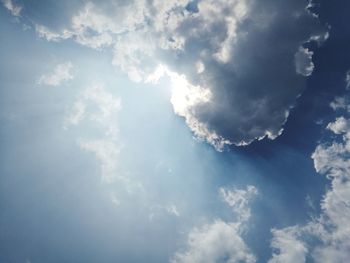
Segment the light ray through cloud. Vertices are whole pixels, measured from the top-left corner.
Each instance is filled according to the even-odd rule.
[[[346,263],[350,257],[349,223],[350,97],[350,35],[347,22],[350,3],[321,0],[216,0],[133,0],[45,1],[2,0],[0,6],[0,198],[0,262],[77,262],[232,263],[323,262]]]

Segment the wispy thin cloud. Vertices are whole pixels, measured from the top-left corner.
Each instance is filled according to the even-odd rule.
[[[6,9],[9,10],[12,15],[17,17],[21,15],[21,10],[22,12],[23,7],[17,4],[16,4],[11,0],[3,0],[1,1]]]
[[[73,65],[69,60],[69,62],[58,64],[51,73],[48,73],[43,75],[39,77],[38,83],[39,85],[54,86],[58,86],[65,82],[66,82],[73,79],[74,75],[72,71],[73,69]]]

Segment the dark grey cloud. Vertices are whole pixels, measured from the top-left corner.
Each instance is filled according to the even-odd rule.
[[[186,119],[187,124],[197,137],[207,141],[220,150],[226,145],[246,145],[257,139],[266,137],[273,139],[280,135],[289,113],[297,98],[304,90],[306,77],[311,75],[314,67],[312,60],[313,52],[306,47],[305,43],[315,41],[321,44],[327,37],[326,27],[321,25],[316,15],[307,10],[312,5],[302,0],[277,1],[273,0],[215,1],[211,0],[193,1],[183,0],[163,2],[159,0],[122,2],[116,2],[107,9],[97,2],[87,3],[72,17],[70,25],[59,32],[52,32],[49,28],[37,26],[38,35],[54,41],[72,38],[80,44],[99,49],[106,48],[113,48],[113,64],[128,74],[130,78],[136,81],[146,81],[160,64],[173,82],[173,95],[172,102],[175,112]]]
[[[182,50],[178,52],[177,60],[172,61],[173,57],[169,57],[164,60],[176,71],[186,75],[190,83],[209,89],[211,96],[209,101],[191,106],[185,118],[193,120],[188,121],[189,125],[196,134],[196,124],[201,122],[204,126],[208,135],[205,139],[220,148],[223,144],[248,144],[254,140],[266,137],[273,139],[281,133],[283,125],[287,119],[289,111],[305,87],[305,77],[311,74],[313,69],[312,52],[302,46],[305,42],[316,40],[321,43],[326,36],[325,28],[321,26],[316,16],[310,13],[306,8],[305,1],[230,1],[220,2],[200,1],[198,5],[198,13],[184,19],[175,31],[178,36],[184,38],[185,42]],[[199,60],[205,69],[200,73],[196,72],[196,64]],[[216,134],[215,141],[211,139],[209,134]]]

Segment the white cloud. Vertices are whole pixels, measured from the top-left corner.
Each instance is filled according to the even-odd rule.
[[[314,69],[314,65],[312,61],[313,52],[307,49],[308,48],[299,47],[299,51],[295,54],[295,60],[296,72],[304,76],[310,76],[312,73]]]
[[[317,172],[326,176],[331,182],[330,187],[326,192],[320,204],[322,211],[320,215],[305,225],[286,228],[280,230],[272,229],[273,238],[271,246],[279,250],[279,253],[274,253],[271,262],[305,262],[305,255],[311,256],[315,262],[324,263],[336,262],[343,263],[347,262],[350,257],[350,160],[350,120],[344,116],[340,116],[335,121],[328,124],[327,128],[341,138],[337,138],[332,142],[319,144],[312,155],[314,161],[314,165]]]
[[[65,30],[61,33],[54,32],[52,31],[48,28],[42,25],[35,25],[35,29],[40,38],[44,38],[49,41],[55,41],[55,42],[66,39],[72,37],[72,33],[70,31],[66,30]]]
[[[155,221],[160,218],[164,216],[168,216],[179,217],[181,216],[181,214],[178,208],[175,204],[170,204],[166,205],[160,204],[154,204],[148,207],[149,210],[149,214],[148,217],[150,221]]]
[[[167,212],[174,215],[178,217],[180,216],[180,213],[177,207],[175,206],[177,205],[170,205],[166,207]]]
[[[59,41],[71,38],[80,44],[91,48],[98,49],[104,48],[110,46],[115,43],[118,35],[134,30],[140,25],[145,22],[144,12],[145,10],[144,1],[131,1],[130,4],[124,3],[120,3],[117,5],[111,2],[107,9],[102,8],[101,5],[98,5],[92,2],[88,2],[72,17],[70,26],[59,31],[53,31],[43,25],[36,24],[36,30],[39,36],[48,40],[49,41]],[[131,14],[130,10],[133,10]]]
[[[321,214],[320,223],[324,230],[319,237],[323,244],[316,247],[313,255],[318,262],[346,262],[350,257],[350,169],[350,132],[349,119],[341,117],[327,126],[336,134],[342,135],[342,142],[338,143],[334,142],[330,145],[322,144],[317,147],[313,155],[316,171],[326,175],[331,181],[331,189],[327,191],[322,201],[321,206],[323,213]]]
[[[188,234],[187,247],[185,251],[176,253],[171,261],[173,263],[205,263],[220,262],[237,263],[242,262],[251,263],[256,262],[256,257],[254,256],[242,237],[248,220],[250,216],[249,202],[257,193],[255,186],[248,186],[246,190],[240,189],[228,189],[220,188],[219,192],[224,201],[231,207],[236,215],[236,220],[231,222],[226,222],[220,219],[216,219],[213,223],[207,224],[199,228],[195,228]]]
[[[122,101],[102,84],[94,84],[81,92],[73,103],[66,116],[63,127],[67,132],[73,128],[77,137],[77,144],[81,150],[89,154],[94,157],[103,183],[108,184],[112,187],[110,198],[112,203],[118,206],[125,201],[124,196],[142,198],[145,196],[144,186],[140,180],[128,171],[123,170],[120,164],[121,155],[124,148],[123,143],[119,135],[119,130],[118,115],[122,108]],[[175,205],[170,205],[163,208],[166,213],[176,216],[180,215],[179,211]],[[148,200],[141,200],[146,203]]]
[[[232,189],[220,188],[219,191],[220,195],[224,201],[225,202],[230,206],[236,215],[238,215],[238,220],[242,222],[246,221],[250,218],[251,214],[249,203],[252,198],[253,197],[258,194],[258,193],[257,189],[253,186],[248,186],[246,190],[236,189]]]
[[[86,106],[84,102],[81,100],[77,100],[74,104],[72,108],[71,112],[67,118],[66,119],[67,124],[76,125],[77,125],[83,120],[85,113]]]
[[[23,8],[23,7],[17,4],[16,4],[11,0],[2,0],[2,2],[5,8],[9,10],[13,16],[18,16],[16,17],[20,16],[21,12]]]
[[[66,82],[73,79],[74,77],[73,73],[72,72],[73,68],[73,64],[70,62],[65,62],[67,63],[58,64],[54,69],[52,73],[45,74],[40,77],[37,84],[41,85],[54,86],[58,86],[62,84],[64,82]]]
[[[349,129],[350,131],[350,122],[342,116],[343,117],[336,118],[335,122],[331,123],[330,122],[327,126],[327,130],[328,129],[335,133],[336,134],[341,134],[346,133]]]
[[[118,136],[118,128],[114,118],[121,109],[121,100],[110,93],[105,89],[103,85],[93,85],[85,90],[79,95],[65,121],[65,129],[70,125],[83,125],[83,121],[90,123],[94,123],[103,131],[104,135],[102,138],[80,138],[78,141],[79,146],[84,150],[93,153],[98,161],[100,162],[102,180],[105,182],[110,183],[117,179],[127,184],[127,179],[118,174],[118,158],[121,147]]]
[[[186,252],[182,253],[177,253],[171,262],[174,263],[205,263],[222,262],[235,263],[242,262],[251,263],[256,262],[254,255],[253,256],[240,235],[239,225],[232,223],[227,223],[220,220],[217,220],[211,224],[205,225],[201,228],[192,230],[188,238],[188,247]]]
[[[348,70],[346,74],[346,79],[345,77],[346,85],[346,89],[349,89],[350,87],[350,70]]]
[[[98,84],[90,87],[85,90],[79,95],[66,119],[66,123],[72,125],[76,125],[86,118],[92,121],[98,122],[109,127],[108,131],[111,130],[114,124],[112,121],[112,117],[121,110],[121,99],[114,96],[105,89],[103,85]],[[88,111],[87,108],[93,108],[93,110]]]
[[[334,110],[348,110],[346,111],[350,112],[350,106],[348,104],[348,99],[345,97],[337,97],[330,103],[330,107]]]
[[[102,180],[105,182],[110,183],[118,177],[117,170],[118,156],[120,151],[118,145],[113,141],[106,139],[98,139],[94,140],[88,139],[79,140],[79,145],[82,149],[93,153],[99,161],[101,165],[101,170]]]
[[[300,239],[298,236],[299,234],[299,230],[297,226],[295,227],[290,227],[280,230],[276,229],[272,229],[273,238],[271,242],[271,246],[275,252],[273,253],[272,258],[267,263],[304,263],[305,261],[308,250],[305,244]]]

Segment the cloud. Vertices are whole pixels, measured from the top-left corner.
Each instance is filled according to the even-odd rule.
[[[116,125],[113,123],[109,123],[112,117],[120,111],[122,107],[121,104],[121,99],[113,95],[105,89],[104,85],[100,84],[96,84],[89,87],[79,94],[71,109],[71,111],[68,115],[66,121],[68,125],[76,125],[85,119],[88,119],[88,121],[97,122],[101,124],[105,129],[105,126]]]
[[[88,87],[78,94],[68,111],[64,120],[63,127],[67,132],[73,129],[77,144],[80,149],[93,157],[99,170],[99,174],[101,178],[101,182],[110,188],[110,200],[116,207],[129,200],[124,196],[142,199],[146,205],[148,201],[146,197],[144,186],[140,180],[128,171],[125,171],[121,165],[121,156],[124,146],[119,134],[119,128],[118,117],[119,113],[122,109],[122,99],[106,88],[104,84],[98,83]],[[179,211],[175,205],[164,206],[163,210],[168,214],[176,216],[180,215]]]
[[[320,44],[327,39],[328,34],[315,15],[307,9],[311,7],[302,0],[291,0],[278,3],[271,0],[218,1],[208,0],[188,2],[184,1],[157,1],[120,1],[107,4],[87,3],[72,17],[70,25],[57,33],[46,30],[37,30],[40,35],[50,40],[74,39],[77,43],[97,49],[109,48],[113,50],[113,64],[127,74],[133,81],[145,81],[161,65],[174,76],[181,76],[182,80],[173,84],[174,90],[172,100],[175,113],[185,118],[187,124],[197,137],[207,141],[220,151],[227,145],[246,145],[255,140],[267,137],[273,139],[281,134],[290,111],[299,95],[303,92],[305,77],[311,75],[314,67],[312,60],[313,51],[303,47],[304,42],[315,41]]]
[[[350,107],[348,102],[348,98],[346,97],[337,97],[330,103],[330,107],[334,110],[346,110],[346,111],[350,112]]]
[[[336,118],[335,122],[331,123],[330,122],[327,126],[327,129],[331,130],[333,133],[337,134],[341,134],[346,133],[349,129],[350,131],[350,124],[349,120],[346,119],[342,116],[338,118]]]
[[[301,75],[306,76],[310,76],[312,73],[314,69],[314,65],[312,61],[313,52],[307,49],[308,48],[299,47],[299,50],[295,55],[296,72]]]
[[[301,241],[298,236],[299,234],[299,229],[296,225],[296,227],[290,227],[280,230],[276,229],[272,229],[273,238],[271,242],[271,246],[275,251],[272,257],[267,263],[301,263],[305,262],[306,256],[308,250],[306,244]]]
[[[345,77],[346,85],[346,89],[349,89],[350,87],[350,70],[348,70],[346,74],[346,79]]]
[[[206,225],[199,229],[195,229],[189,234],[188,241],[188,250],[184,253],[177,253],[171,262],[176,263],[201,263],[224,262],[228,262],[232,263],[237,262],[241,262],[252,263],[256,261],[255,257],[253,256],[240,236],[238,224],[228,223],[218,220],[213,223]]]
[[[67,115],[66,122],[67,124],[76,125],[78,125],[83,119],[85,114],[86,104],[81,100],[77,100],[74,104],[72,108],[71,112],[68,117]]]
[[[48,28],[42,25],[35,25],[35,29],[40,38],[44,38],[49,41],[56,41],[54,42],[60,41],[66,39],[68,39],[72,37],[72,33],[70,31],[66,30],[60,33],[57,33],[52,31]]]
[[[54,69],[52,73],[45,74],[40,77],[38,81],[39,86],[40,85],[53,86],[58,86],[65,82],[66,82],[73,79],[74,77],[73,73],[72,72],[73,68],[73,64],[70,62],[65,62],[67,63],[58,64]]]
[[[177,252],[171,261],[173,263],[201,263],[224,262],[236,263],[241,262],[251,263],[256,262],[256,259],[245,242],[242,236],[245,228],[245,224],[250,217],[249,202],[257,193],[255,186],[248,186],[246,190],[240,189],[230,189],[220,188],[219,192],[224,201],[232,208],[234,213],[236,216],[236,220],[231,222],[226,222],[220,219],[216,219],[213,223],[207,224],[199,228],[195,228],[189,233],[187,243],[187,249],[183,252]]]
[[[211,99],[205,103],[188,104],[185,118],[193,120],[187,123],[195,133],[220,149],[226,144],[245,145],[250,143],[254,140],[266,137],[273,139],[281,134],[283,125],[287,119],[289,110],[303,90],[303,77],[311,74],[313,67],[311,59],[312,52],[300,47],[302,43],[310,40],[314,34],[320,34],[316,19],[308,13],[300,3],[286,2],[287,6],[280,6],[268,1],[230,1],[220,2],[203,1],[198,3],[198,13],[190,14],[179,22],[179,26],[174,30],[176,35],[185,40],[183,47],[175,51],[179,59],[174,56],[166,60],[172,70],[182,73],[186,76],[189,83],[211,93]],[[202,73],[198,74],[196,65],[200,59],[202,67]],[[313,30],[308,30],[299,24],[309,25]],[[172,63],[170,59],[175,59],[176,63]],[[288,30],[291,34],[284,34]],[[218,139],[212,140],[213,136]]]
[[[102,136],[98,138],[80,138],[78,141],[78,145],[84,150],[93,153],[98,161],[100,162],[102,181],[110,183],[117,179],[128,184],[127,179],[118,174],[118,158],[121,147],[118,136],[118,128],[114,118],[121,109],[121,100],[110,93],[105,89],[103,85],[97,84],[99,85],[93,85],[82,92],[74,103],[70,113],[67,116],[65,120],[65,126],[66,130],[70,126],[82,126],[84,121],[89,124],[95,124],[102,132]]]
[[[92,153],[96,156],[96,159],[100,162],[101,168],[102,181],[109,183],[113,182],[118,176],[117,171],[118,156],[120,151],[118,145],[114,141],[106,139],[79,139],[79,145],[82,149]]]
[[[165,205],[161,204],[157,203],[159,204],[153,204],[148,206],[149,213],[148,217],[150,221],[154,221],[165,216],[167,216],[180,217],[181,215],[178,208],[175,204],[171,204]]]
[[[116,42],[118,35],[127,33],[129,31],[134,31],[138,25],[143,23],[145,19],[143,15],[144,8],[141,7],[145,5],[144,1],[130,1],[130,3],[119,1],[119,3],[105,1],[104,5],[97,1],[96,3],[88,2],[71,18],[71,23],[69,27],[54,31],[43,25],[39,24],[34,25],[39,36],[49,41],[60,41],[71,38],[80,44],[95,49],[99,49],[111,46],[112,44]],[[133,10],[131,14],[130,10]]]
[[[334,133],[336,137],[333,141],[319,144],[312,155],[314,163],[315,170],[319,173],[326,176],[331,182],[330,187],[326,192],[320,204],[322,211],[319,216],[314,218],[302,226],[298,226],[290,227],[278,230],[274,229],[272,231],[273,237],[271,246],[281,252],[274,253],[270,262],[305,262],[305,255],[311,256],[315,262],[325,263],[332,262],[347,262],[350,257],[350,160],[350,119],[345,115],[337,118],[335,121],[328,124],[327,129]],[[350,105],[343,105],[346,108]]]
[[[17,17],[20,16],[21,12],[23,8],[22,6],[16,4],[11,0],[3,0],[1,1],[6,9],[9,10],[12,15]]]
[[[227,203],[233,210],[234,213],[239,216],[238,220],[242,222],[246,221],[250,218],[251,214],[249,203],[252,198],[253,197],[258,194],[258,193],[257,189],[253,186],[248,186],[246,190],[234,189],[232,190],[224,188],[220,188],[219,191],[221,197],[222,197],[223,201]]]

